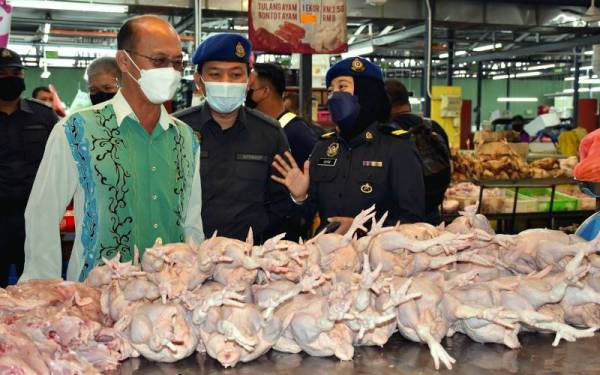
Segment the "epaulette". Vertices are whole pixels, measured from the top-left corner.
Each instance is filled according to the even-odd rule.
[[[401,129],[399,129],[391,132],[390,134],[398,137],[407,136],[408,136],[409,132],[405,130]]]
[[[281,126],[279,122],[272,118],[257,110],[246,107],[244,107],[246,110],[246,114],[256,118],[278,129],[281,129]]]
[[[201,105],[199,106],[195,106],[183,109],[171,114],[173,118],[174,117],[179,118],[193,113],[198,112],[202,110],[202,106]]]
[[[26,100],[31,103],[33,103],[39,105],[40,105],[51,110],[53,110],[52,105],[48,104],[47,102],[43,101],[33,98],[23,98]]]
[[[399,127],[398,125],[394,124],[386,124],[378,126],[378,130],[381,132],[398,138],[409,138],[410,136],[410,132]]]
[[[333,131],[325,133],[320,136],[321,139],[329,139],[333,137],[336,133],[335,131]]]

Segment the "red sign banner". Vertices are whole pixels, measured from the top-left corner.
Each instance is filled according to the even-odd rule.
[[[254,50],[273,53],[335,54],[347,51],[346,0],[249,0],[249,35]]]
[[[6,0],[0,0],[0,47],[5,48],[8,46],[11,24],[11,19],[12,7],[7,4]]]

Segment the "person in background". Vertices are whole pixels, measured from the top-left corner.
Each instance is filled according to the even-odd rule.
[[[286,92],[283,97],[283,103],[286,110],[295,114],[299,114],[299,98],[298,93],[294,92]]]
[[[119,88],[119,83],[121,80],[121,73],[116,59],[112,57],[103,57],[95,59],[88,67],[87,70],[88,90],[92,104],[95,105],[111,99],[115,96]]]
[[[520,141],[520,142],[525,143],[529,143],[530,141],[530,137],[528,133],[524,130],[524,126],[525,124],[524,119],[521,115],[517,115],[513,117],[511,122],[512,126],[512,130],[519,133]]]
[[[25,212],[26,230],[25,269],[20,281],[37,278],[55,278],[61,276],[61,246],[58,228],[68,202],[74,197],[76,235],[66,277],[71,281],[84,281],[95,265],[118,256],[121,262],[131,262],[135,255],[135,245],[140,251],[140,260],[145,249],[151,247],[159,236],[165,243],[188,241],[200,242],[204,239],[201,216],[201,192],[199,170],[199,145],[191,128],[168,114],[163,104],[172,98],[179,84],[184,66],[180,39],[175,29],[160,17],[147,15],[131,18],[124,23],[117,35],[117,60],[122,76],[122,89],[110,100],[72,114],[59,123],[52,131]]]
[[[390,115],[392,124],[410,133],[416,145],[423,164],[425,191],[425,211],[426,221],[435,225],[439,224],[441,220],[439,207],[443,201],[445,192],[451,182],[451,174],[449,144],[447,135],[443,128],[436,122],[412,113],[409,98],[410,94],[404,85],[398,80],[388,79],[385,83],[385,88],[391,103]]]
[[[330,94],[327,104],[333,121],[337,126],[337,131],[322,135],[309,159],[300,170],[290,153],[285,154],[286,160],[278,155],[273,165],[281,175],[271,177],[288,188],[295,203],[310,213],[319,212],[322,228],[330,223],[337,226],[336,233],[345,234],[350,227],[353,219],[360,211],[375,205],[378,219],[388,212],[384,225],[393,225],[399,221],[407,223],[424,221],[425,201],[422,164],[407,131],[388,126],[390,103],[384,87],[383,74],[378,66],[363,58],[356,57],[342,60],[330,68],[326,75],[326,83]]]
[[[253,86],[254,74],[249,73],[252,54],[250,41],[237,34],[222,33],[209,36],[197,48],[191,61],[198,67],[194,77],[197,85],[207,95],[204,104],[178,112],[175,116],[187,123],[201,136],[202,148],[200,168],[202,183],[203,210],[202,215],[205,231],[208,236],[217,230],[219,235],[242,240],[247,239],[248,229],[252,227],[255,243],[261,243],[271,236],[285,231],[284,224],[292,208],[293,203],[284,187],[271,180],[272,171],[271,164],[276,154],[282,154],[290,148],[279,123],[263,114],[244,106],[248,88]]]
[[[316,136],[307,123],[301,118],[295,114],[285,109],[283,101],[283,95],[286,88],[284,71],[279,65],[267,63],[262,64],[256,63],[253,70],[257,76],[247,93],[246,106],[258,110],[266,115],[278,120],[286,135],[291,149],[291,152],[298,165],[303,165],[308,158],[316,142]]]
[[[23,66],[20,56],[12,50],[0,48],[0,238],[2,238],[2,247],[0,251],[0,287],[6,287],[11,264],[16,265],[18,277],[23,270],[24,258],[25,224],[24,214],[26,205],[49,135],[58,118],[52,108],[36,100],[21,98],[25,86]]]
[[[54,98],[52,93],[48,87],[45,86],[41,86],[36,88],[32,91],[32,98],[46,103],[50,106],[52,107]]]

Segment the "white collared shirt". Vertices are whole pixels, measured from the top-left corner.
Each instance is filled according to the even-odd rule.
[[[65,132],[65,125],[72,115],[59,122],[51,132],[29,199],[25,213],[26,229],[25,254],[25,269],[19,281],[38,278],[54,278],[61,277],[62,265],[62,253],[59,226],[68,203],[73,197],[76,226],[75,239],[67,273],[67,280],[78,281],[84,265],[84,247],[82,243],[82,225],[84,214],[84,191],[80,179],[77,163],[73,157],[71,146]],[[184,229],[185,239],[199,243],[204,240],[201,215],[202,204],[199,168],[199,149],[194,157],[196,161]],[[130,105],[119,90],[113,99],[95,106],[91,109],[101,109],[108,105],[112,105],[119,127],[128,116],[138,121]],[[169,115],[162,105],[158,124],[166,131],[176,120]],[[83,125],[96,126],[92,123]],[[87,108],[78,112],[91,110]]]

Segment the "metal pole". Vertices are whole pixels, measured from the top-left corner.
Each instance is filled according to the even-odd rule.
[[[424,35],[424,48],[423,71],[422,92],[425,99],[423,109],[423,113],[425,117],[431,117],[431,99],[428,94],[431,89],[431,73],[429,69],[431,62],[431,51],[429,43],[429,31],[427,27],[426,27]],[[426,22],[430,22],[427,19]]]
[[[481,121],[482,91],[483,69],[482,62],[477,62],[477,90],[476,95],[477,99],[476,116],[476,129],[480,131]]]
[[[575,70],[574,72],[573,91],[574,89],[573,96],[573,112],[572,121],[573,121],[572,125],[577,128],[578,124],[579,90],[580,85],[579,84],[580,71],[581,61],[579,55],[581,51],[580,48],[575,48],[574,59],[574,66]]]
[[[202,11],[202,0],[194,0],[194,44],[195,42],[194,48],[195,48],[200,44],[201,38]]]
[[[308,54],[303,54],[300,56],[299,87],[300,92],[299,95],[299,103],[301,116],[307,121],[312,121],[312,55]]]
[[[511,93],[511,81],[510,76],[508,73],[509,77],[506,80],[506,96],[507,98],[510,97]],[[510,111],[511,105],[510,106],[510,101],[507,101],[506,104],[506,110],[509,111]]]
[[[448,30],[448,36],[449,40],[448,45],[447,71],[447,86],[452,86],[453,84],[453,66],[455,50],[455,44],[453,40],[454,38],[454,30]]]

